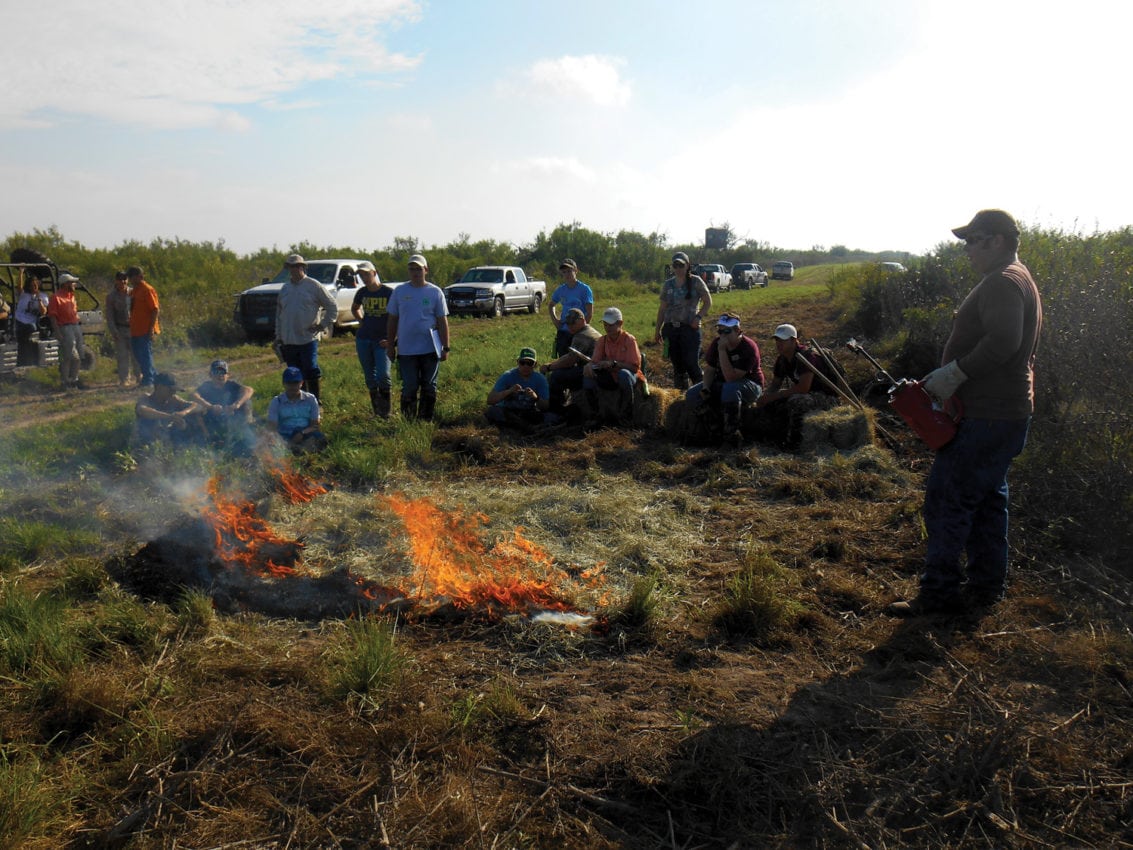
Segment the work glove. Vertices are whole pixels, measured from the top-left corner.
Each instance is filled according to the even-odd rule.
[[[943,403],[952,397],[960,386],[969,377],[959,368],[958,361],[954,360],[931,372],[923,379],[922,383],[926,391]]]

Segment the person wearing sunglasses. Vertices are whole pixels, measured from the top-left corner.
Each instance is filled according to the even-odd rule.
[[[673,275],[664,282],[660,295],[660,303],[655,324],[655,342],[667,344],[667,356],[673,367],[673,386],[679,390],[686,390],[691,383],[700,383],[703,379],[700,358],[702,340],[700,327],[702,319],[711,311],[712,298],[704,280],[691,272],[688,255],[682,251],[672,256],[671,265]]]
[[[956,398],[963,415],[954,438],[937,452],[927,481],[923,513],[927,544],[917,597],[892,602],[885,611],[899,617],[978,610],[996,604],[1004,595],[1008,573],[1009,492],[1006,478],[1012,461],[1024,448],[1034,407],[1034,366],[1043,315],[1040,293],[1027,267],[1019,261],[1020,230],[1012,215],[1000,209],[980,210],[968,224],[952,230],[963,243],[971,268],[982,277],[957,308],[939,368],[926,375],[922,386],[942,404]]]
[[[687,391],[686,401],[694,412],[703,411],[705,404],[721,408],[723,419],[723,437],[726,442],[738,443],[741,439],[740,426],[743,405],[755,403],[762,393],[764,382],[759,347],[755,340],[742,333],[740,316],[729,312],[721,315],[716,321],[716,337],[707,348],[702,380]]]

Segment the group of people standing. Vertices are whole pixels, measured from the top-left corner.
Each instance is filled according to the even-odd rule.
[[[80,311],[76,299],[76,290],[81,278],[69,273],[58,274],[54,291],[50,296],[41,291],[41,279],[35,274],[25,270],[15,314],[17,345],[17,366],[31,366],[39,364],[38,342],[45,336],[42,323],[46,320],[57,343],[61,384],[66,389],[84,389],[79,376],[85,348]],[[116,272],[114,287],[107,296],[104,314],[108,334],[115,344],[118,381],[121,386],[128,386],[135,375],[139,387],[152,388],[156,372],[153,359],[153,337],[160,333],[159,315],[160,307],[156,290],[146,281],[141,267],[131,266],[125,271]]]

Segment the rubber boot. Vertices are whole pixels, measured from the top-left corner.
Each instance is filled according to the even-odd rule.
[[[735,404],[725,404],[723,407],[723,430],[722,434],[724,441],[730,443],[738,445],[742,439],[742,435],[740,431],[741,411],[741,406],[737,403]]]
[[[312,394],[321,402],[320,389],[320,378],[308,378],[306,382],[307,383],[308,391]]]
[[[434,411],[436,401],[436,396],[430,395],[422,395],[419,406],[418,417],[424,421],[433,421]]]
[[[372,411],[375,416],[380,416],[379,407],[379,391],[376,387],[369,389],[369,396],[371,403]]]
[[[599,394],[597,389],[586,389],[585,394],[588,410],[586,425],[589,427],[597,427],[600,421]]]
[[[416,420],[418,407],[416,397],[412,397],[402,396],[400,406],[402,418],[408,421]]]
[[[378,395],[375,408],[375,412],[380,418],[389,419],[391,412],[391,391],[387,388],[378,388]]]

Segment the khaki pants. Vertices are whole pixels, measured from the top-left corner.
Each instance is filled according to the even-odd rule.
[[[73,324],[59,326],[59,365],[62,382],[65,387],[78,383],[81,361],[82,343],[82,332],[80,324]]]
[[[124,385],[128,383],[132,372],[136,376],[140,371],[133,362],[130,336],[128,327],[116,329],[114,340],[117,368],[117,375],[119,384]]]

